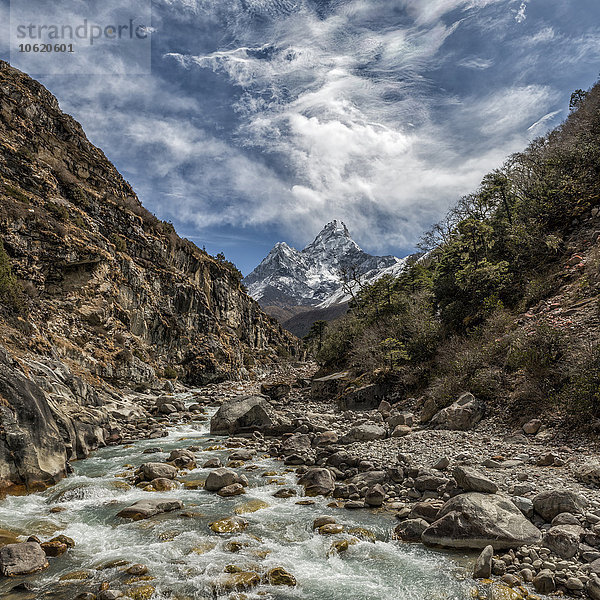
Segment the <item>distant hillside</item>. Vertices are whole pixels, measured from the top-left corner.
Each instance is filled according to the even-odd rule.
[[[298,337],[302,338],[308,334],[313,323],[321,320],[329,322],[339,318],[346,314],[349,304],[346,302],[339,304],[334,304],[326,308],[318,309],[311,309],[299,313],[282,322],[283,327]]]
[[[545,420],[600,427],[600,131],[600,83],[587,92],[578,91],[573,95],[570,115],[560,127],[508,159],[501,167],[485,176],[477,190],[461,199],[447,217],[423,238],[425,257],[409,265],[399,277],[384,277],[359,293],[347,316],[328,327],[318,359],[329,370],[350,368],[368,379],[371,372],[390,379],[401,396],[418,397],[430,407],[448,405],[461,391],[470,391],[501,413],[520,420],[544,412]]]

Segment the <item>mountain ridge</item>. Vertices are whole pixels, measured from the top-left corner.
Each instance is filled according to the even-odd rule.
[[[352,238],[345,223],[336,219],[325,225],[312,242],[299,251],[284,242],[278,242],[263,260],[243,281],[250,295],[264,307],[279,307],[283,308],[292,306],[325,309],[331,306],[348,302],[350,298],[343,285],[344,272],[350,280],[355,276],[364,284],[374,281],[385,273],[397,274],[403,270],[406,260],[391,255],[383,256],[374,256],[364,252]]]

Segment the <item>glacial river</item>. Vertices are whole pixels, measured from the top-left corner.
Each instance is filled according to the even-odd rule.
[[[280,500],[272,496],[283,484],[303,494],[294,477],[279,462],[260,456],[237,469],[248,477],[250,485],[245,495],[225,499],[202,489],[180,489],[169,492],[148,492],[126,485],[122,473],[146,461],[164,461],[171,449],[199,446],[197,464],[218,456],[225,464],[232,449],[222,448],[226,439],[209,436],[208,421],[199,421],[169,428],[169,437],[101,449],[85,460],[74,463],[74,473],[49,490],[22,497],[8,497],[0,502],[0,528],[45,539],[62,533],[74,539],[76,546],[59,558],[51,558],[49,569],[25,579],[0,579],[0,597],[5,600],[72,599],[82,592],[97,593],[103,581],[133,598],[192,600],[223,598],[345,600],[464,600],[472,597],[473,581],[469,581],[465,556],[432,551],[420,545],[389,541],[396,520],[384,512],[327,508],[328,499],[317,498],[314,505],[298,505],[299,496]],[[214,585],[229,564],[263,573],[274,567],[283,567],[297,579],[297,587],[261,585],[241,594],[225,591]],[[377,542],[360,541],[341,554],[329,552],[333,540],[350,539],[349,535],[322,536],[312,531],[313,519],[328,514],[347,528],[362,527],[374,532]],[[134,523],[115,517],[120,510],[138,500],[159,497],[181,499],[185,509]],[[209,523],[239,513],[250,523],[243,533],[218,535],[209,530]],[[125,572],[129,564],[142,563],[148,567],[148,573],[139,579]],[[204,480],[209,471],[198,467],[184,476],[184,480]],[[249,502],[259,500],[269,507],[246,513]],[[19,581],[28,581],[33,590],[9,592]],[[143,454],[144,449],[160,446],[163,453]],[[230,541],[239,542],[234,553]]]

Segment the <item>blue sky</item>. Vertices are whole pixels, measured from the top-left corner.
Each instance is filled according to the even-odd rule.
[[[592,86],[600,71],[600,2],[596,0],[158,0],[153,3],[152,66],[150,75],[75,76],[37,76],[57,97],[63,110],[81,122],[89,138],[105,152],[137,192],[144,205],[162,219],[173,221],[179,233],[214,253],[222,251],[247,274],[279,239],[303,248],[330,219],[343,219],[357,243],[370,253],[404,255],[412,251],[421,234],[463,194],[473,190],[486,172],[501,164],[505,157],[565,119],[571,90]],[[8,21],[8,2],[0,0],[0,23]],[[8,36],[3,34],[0,56],[9,59]]]

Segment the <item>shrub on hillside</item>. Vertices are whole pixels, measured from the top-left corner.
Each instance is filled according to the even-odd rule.
[[[597,418],[600,413],[600,343],[590,343],[579,352],[570,357],[565,370],[568,380],[560,395],[560,399],[570,412],[584,418],[592,417]]]
[[[0,300],[2,304],[12,309],[19,307],[19,299],[21,290],[16,278],[12,271],[10,260],[6,252],[2,243],[0,241]]]

